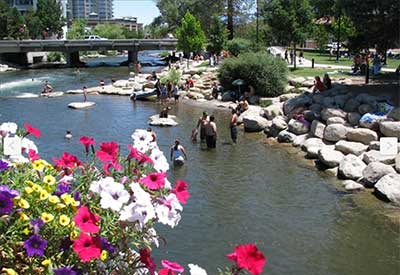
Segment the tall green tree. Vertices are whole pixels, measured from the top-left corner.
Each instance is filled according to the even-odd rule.
[[[72,24],[67,33],[67,39],[83,39],[86,34],[87,21],[83,19],[77,19],[73,21]]]
[[[7,4],[6,0],[0,0],[0,39],[2,39],[8,36],[7,25],[8,15],[10,11],[10,9],[8,3]]]
[[[41,26],[41,21],[40,19],[33,10],[29,10],[23,15],[26,23],[26,27],[28,32],[29,37],[32,39],[36,39],[40,37],[42,31]]]
[[[11,9],[10,10],[7,17],[7,36],[14,39],[21,39],[25,38],[27,34],[26,31],[25,22],[24,18],[18,10],[15,7]]]
[[[38,0],[37,4],[37,8],[36,15],[40,20],[40,26],[43,31],[48,29],[49,35],[53,34],[57,35],[62,33],[62,28],[64,25],[65,20],[62,16],[62,10],[60,5],[57,0]]]
[[[311,7],[308,0],[273,0],[265,5],[265,15],[269,26],[277,41],[287,45],[293,46],[295,52],[297,44],[303,42],[312,30],[313,16]],[[296,62],[294,62],[294,66],[296,69]]]
[[[225,26],[218,16],[214,16],[212,22],[211,27],[209,31],[208,37],[208,41],[207,50],[211,52],[213,54],[217,54],[217,55],[223,50],[226,43],[227,37],[227,31]]]
[[[101,37],[111,39],[125,39],[124,30],[124,29],[121,25],[117,24],[114,24],[106,23],[104,24],[99,24],[93,29],[93,33],[100,36]]]
[[[181,25],[177,30],[176,33],[178,40],[178,49],[182,50],[187,57],[191,51],[195,53],[201,50],[204,46],[206,39],[205,35],[201,27],[200,22],[189,12],[187,12],[182,20]]]

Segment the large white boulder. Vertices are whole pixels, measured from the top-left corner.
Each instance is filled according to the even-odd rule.
[[[310,127],[308,123],[304,123],[295,119],[291,119],[288,124],[288,130],[293,133],[297,135],[300,135],[305,134],[309,132],[309,127]]]
[[[400,140],[400,121],[385,121],[379,123],[380,127],[379,126],[380,131],[384,136],[389,137],[397,137],[399,142]]]
[[[324,139],[328,141],[335,142],[346,138],[346,135],[348,131],[348,128],[345,126],[341,124],[333,124],[326,126],[324,133]]]
[[[280,132],[278,136],[278,141],[284,143],[291,143],[295,140],[297,136],[294,134],[286,130],[284,130]]]
[[[309,138],[302,144],[301,148],[302,150],[307,152],[309,148],[314,147],[322,148],[322,147],[326,146],[325,142],[321,139],[319,138],[315,138],[315,137],[313,138]]]
[[[348,118],[347,117],[347,113],[341,109],[331,108],[324,108],[321,112],[321,116],[322,120],[326,121],[331,117],[340,117],[344,119]]]
[[[350,179],[359,180],[363,175],[363,171],[366,167],[366,164],[360,159],[356,156],[352,154],[347,154],[349,155],[344,156],[339,165],[339,176],[340,176],[346,179]]]
[[[340,152],[333,149],[327,148],[323,148],[318,151],[318,157],[321,162],[327,166],[332,168],[338,166],[344,157],[343,153]]]
[[[400,205],[400,174],[392,173],[394,174],[390,174],[386,175],[379,180],[374,186],[377,191],[382,194],[388,199],[392,202],[397,205]]]
[[[283,108],[284,112],[286,115],[290,114],[296,109],[299,107],[306,107],[312,104],[312,98],[309,96],[305,94],[303,94],[296,97],[292,98],[285,102]]]
[[[249,115],[243,116],[243,120],[244,130],[247,132],[258,132],[262,131],[266,128],[268,124],[268,120],[258,114],[254,115],[248,114]]]
[[[176,117],[172,115],[167,116],[169,117],[167,118],[160,118],[158,114],[151,116],[148,121],[148,124],[152,126],[164,126],[169,127],[176,126],[179,124],[175,121]]]
[[[396,121],[400,121],[400,107],[397,107],[395,108],[387,114],[387,117],[390,118],[394,119]]]
[[[368,164],[372,162],[380,162],[386,164],[390,164],[388,165],[394,164],[396,156],[395,154],[391,155],[381,154],[380,151],[376,150],[370,150],[363,155],[363,161],[367,163]]]
[[[68,104],[69,109],[70,108],[77,109],[86,109],[94,106],[97,104],[94,102],[72,102]]]
[[[384,164],[379,162],[372,162],[368,164],[368,166],[364,169],[363,174],[363,180],[367,186],[372,187],[379,179],[388,174],[395,173],[396,173],[394,169],[389,165]]]
[[[287,129],[288,125],[286,121],[285,122],[285,118],[281,116],[278,116],[273,119],[272,120],[272,127],[273,127],[278,130],[280,131],[283,130]]]
[[[373,141],[377,141],[378,140],[378,136],[376,132],[372,130],[364,128],[358,128],[354,129],[350,129],[347,133],[346,136],[347,140],[351,141],[360,142],[367,145],[371,142]]]
[[[357,142],[352,142],[343,140],[339,140],[335,145],[335,150],[337,150],[345,154],[352,154],[358,156],[367,151],[368,147],[368,145],[364,145],[363,143]]]
[[[354,191],[366,189],[365,188],[363,185],[352,180],[346,180],[344,181],[343,182],[343,186],[345,187],[346,191]]]
[[[317,120],[313,120],[311,124],[310,130],[310,134],[315,137],[317,137],[321,139],[323,138],[324,133],[326,126],[325,124]]]
[[[275,103],[277,104],[273,104],[265,108],[264,109],[264,115],[267,119],[271,120],[278,116],[282,116],[283,114],[283,104],[279,103]]]

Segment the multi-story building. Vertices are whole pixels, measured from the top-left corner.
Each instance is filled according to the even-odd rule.
[[[93,28],[98,24],[103,24],[107,23],[108,24],[118,24],[125,27],[131,31],[135,31],[138,32],[143,31],[143,23],[138,23],[137,21],[137,17],[128,17],[116,18],[105,20],[98,19],[91,16],[90,16],[87,22],[89,27]]]
[[[73,19],[78,18],[93,19],[104,20],[108,20],[113,18],[113,0],[69,0],[70,5],[71,15]]]
[[[11,7],[15,7],[22,13],[27,12],[25,11],[31,10],[36,11],[37,7],[37,0],[10,0],[9,2],[11,6]]]

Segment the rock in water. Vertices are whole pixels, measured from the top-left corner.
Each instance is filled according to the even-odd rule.
[[[284,130],[280,132],[278,136],[278,141],[284,143],[291,143],[295,140],[296,136],[296,135],[286,130]]]
[[[282,116],[283,114],[283,107],[281,103],[278,103],[271,105],[265,108],[264,109],[264,115],[267,119],[271,120],[278,116]]]
[[[363,180],[366,184],[369,187],[373,187],[376,182],[380,180],[379,179],[388,174],[395,173],[395,170],[389,165],[384,164],[379,162],[370,162],[367,167],[364,169],[363,174],[364,179]]]
[[[372,130],[363,128],[359,128],[355,129],[351,129],[347,132],[346,136],[347,140],[352,141],[360,142],[364,144],[369,145],[370,142],[379,140],[378,139],[378,136],[376,132]]]
[[[344,188],[345,186],[346,191],[351,191],[362,190],[366,188],[363,185],[352,180],[346,180],[343,182]]]
[[[92,107],[96,105],[96,103],[94,102],[71,102],[73,103],[69,103],[68,106],[69,108],[78,109],[84,109]]]
[[[309,132],[309,125],[308,123],[304,123],[300,121],[293,119],[291,119],[288,124],[288,130],[293,133],[297,135],[300,135],[305,134]]]
[[[242,114],[242,117],[244,126],[244,130],[247,132],[259,132],[264,130],[268,125],[268,120],[263,117],[259,115],[259,111],[257,110],[250,110],[249,108],[249,110]]]
[[[335,142],[346,138],[346,135],[348,131],[348,128],[345,126],[341,124],[331,124],[326,127],[324,133],[324,139],[328,141]]]
[[[341,152],[328,148],[323,148],[318,151],[318,157],[321,162],[327,166],[332,168],[338,166],[342,160],[344,156]]]
[[[357,180],[363,177],[363,172],[367,165],[361,160],[357,157],[354,155],[351,154],[347,155],[340,161],[338,174],[343,178]]]
[[[178,124],[175,120],[176,117],[171,115],[168,116],[168,118],[160,118],[158,114],[156,115],[154,115],[149,118],[148,124],[152,126],[165,126],[170,127],[178,125]]]
[[[345,154],[353,154],[357,156],[358,156],[365,152],[368,148],[368,146],[363,144],[364,143],[356,142],[351,142],[343,140],[341,140],[335,144],[335,150],[337,150]]]
[[[389,174],[381,178],[375,185],[375,189],[381,194],[382,194],[389,200],[397,205],[400,205],[400,175],[398,174],[392,173],[394,174]]]

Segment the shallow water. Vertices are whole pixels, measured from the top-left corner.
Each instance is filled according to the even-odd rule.
[[[168,241],[156,254],[157,260],[167,259],[185,264],[196,263],[206,269],[210,275],[217,274],[217,267],[229,266],[229,262],[225,257],[238,243],[255,242],[269,260],[263,274],[359,274],[366,275],[385,274],[400,275],[399,229],[392,226],[381,216],[381,207],[363,208],[354,203],[355,196],[338,191],[336,181],[302,165],[296,155],[262,144],[259,135],[239,133],[239,143],[234,146],[230,144],[227,124],[229,116],[226,112],[207,110],[216,114],[220,135],[215,152],[206,150],[203,145],[190,143],[191,131],[203,109],[181,103],[173,107],[172,114],[178,115],[180,126],[172,128],[155,128],[161,149],[166,153],[175,138],[180,138],[188,150],[189,160],[184,167],[170,170],[170,179],[184,179],[188,181],[191,197],[184,209],[181,222],[175,230],[161,226],[156,229]],[[90,96],[89,100],[97,102],[96,107],[86,110],[73,110],[66,107],[69,102],[82,100],[80,96],[67,96],[50,99],[40,98],[26,99],[6,98],[0,99],[0,122],[11,120],[21,125],[28,122],[42,130],[42,137],[35,140],[42,156],[49,160],[67,150],[83,158],[82,148],[77,139],[83,135],[93,136],[97,141],[116,141],[122,144],[130,143],[130,134],[137,128],[147,128],[147,118],[159,111],[160,106],[150,102],[138,102],[134,104],[126,97],[110,96]],[[63,139],[66,128],[71,128],[74,137],[71,142]]]

